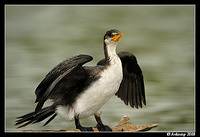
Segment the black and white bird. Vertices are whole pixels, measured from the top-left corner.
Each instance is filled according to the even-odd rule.
[[[24,115],[17,118],[16,125],[20,125],[18,128],[31,124],[39,122],[49,117],[50,117],[44,125],[46,125],[51,121],[58,115],[59,115],[69,121],[75,121],[76,128],[82,131],[93,131],[92,127],[84,127],[80,124],[79,119],[88,117],[94,115],[97,122],[97,127],[99,131],[111,131],[111,128],[108,126],[103,124],[100,117],[101,112],[100,110],[103,105],[114,95],[118,96],[127,105],[129,104],[132,108],[136,108],[141,107],[142,109],[142,104],[146,105],[144,82],[143,81],[143,75],[141,70],[134,55],[128,52],[121,52],[116,55],[116,48],[121,36],[124,34],[115,29],[113,29],[106,32],[104,36],[104,49],[105,59],[98,62],[97,66],[82,66],[93,59],[90,55],[78,55],[66,60],[65,60],[53,68],[46,76],[38,86],[35,91],[36,97],[35,103],[37,104],[35,111]],[[53,102],[51,106],[45,107],[43,108],[44,103],[50,98]]]

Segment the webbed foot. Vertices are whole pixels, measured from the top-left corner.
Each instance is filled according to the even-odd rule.
[[[96,128],[100,131],[112,131],[112,130],[109,126],[101,124],[102,125],[97,124]]]
[[[84,127],[80,126],[82,127],[75,127],[81,131],[87,131],[85,132],[90,131],[94,131],[92,127]]]

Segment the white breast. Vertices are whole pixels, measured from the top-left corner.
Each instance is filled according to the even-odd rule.
[[[79,118],[82,118],[90,116],[96,113],[117,91],[119,87],[122,80],[122,68],[121,61],[117,55],[114,57],[112,57],[111,65],[108,66],[105,70],[100,73],[101,77],[95,82],[85,91],[75,100],[77,100],[73,105],[73,107],[69,108],[69,106],[58,106],[56,112],[66,119],[69,120],[73,120],[75,115],[79,115]]]

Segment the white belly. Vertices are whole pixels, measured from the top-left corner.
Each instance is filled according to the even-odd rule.
[[[63,117],[68,120],[74,120],[74,118],[77,114],[79,117],[79,118],[83,118],[88,117],[98,112],[105,103],[118,91],[120,84],[122,80],[122,69],[121,62],[119,58],[116,58],[112,65],[111,65],[102,72],[101,75],[100,79],[99,79],[95,82],[85,91],[75,100],[77,100],[73,105],[73,107],[69,108],[69,106],[58,106],[56,112]]]

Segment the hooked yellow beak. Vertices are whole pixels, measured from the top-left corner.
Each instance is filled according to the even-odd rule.
[[[121,39],[119,38],[125,34],[121,33],[116,35],[112,38],[112,41],[117,42]]]

